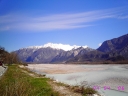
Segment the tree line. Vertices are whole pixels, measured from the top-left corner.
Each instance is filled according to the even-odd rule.
[[[14,52],[10,52],[9,54],[9,52],[5,50],[5,48],[0,46],[0,61],[5,64],[17,64],[21,63],[16,53]]]

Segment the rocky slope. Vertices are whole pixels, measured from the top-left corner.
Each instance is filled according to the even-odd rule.
[[[103,52],[117,51],[124,49],[122,48],[124,48],[128,46],[128,34],[124,35],[120,37],[109,40],[103,42],[102,45],[96,50]]]
[[[94,50],[85,54],[80,54],[74,57],[75,58],[70,58],[67,62],[67,63],[74,62],[97,62],[112,61],[117,61],[128,60],[128,34],[127,34],[125,35],[124,35],[120,37],[109,40],[103,42],[101,46],[96,50]]]
[[[71,51],[65,51],[61,53],[54,58],[52,59],[51,63],[60,63],[58,62],[66,63],[69,59],[74,58],[79,55],[85,54],[89,52],[95,50],[90,48],[86,47],[88,48],[78,47],[80,48],[69,50]]]
[[[72,58],[79,54],[85,54],[83,53],[88,52],[94,49],[89,48],[86,46],[82,46],[82,47],[74,45],[74,46],[59,44],[47,43],[49,44],[45,44],[44,46],[34,46],[26,48],[23,48],[16,51],[15,52],[19,57],[21,61],[25,62],[34,63],[52,63],[59,62],[63,63],[61,62],[65,62],[70,58]]]
[[[20,59],[24,62],[35,63],[48,63],[55,57],[59,54],[65,50],[58,49],[60,50],[56,49],[54,49],[49,47],[47,48],[38,48],[40,49],[27,48],[21,49],[17,51],[15,51],[18,55]]]

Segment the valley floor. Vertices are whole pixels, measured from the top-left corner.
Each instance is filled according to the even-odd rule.
[[[45,75],[41,75],[33,72],[31,71],[27,68],[22,65],[18,66],[19,65],[9,65],[7,70],[4,75],[3,74],[0,80],[0,96],[101,96],[99,95],[95,95],[97,94],[95,90],[89,88],[83,89],[82,87],[76,86],[78,87],[71,86],[55,81],[52,79],[45,77]],[[91,95],[88,95],[89,94]]]

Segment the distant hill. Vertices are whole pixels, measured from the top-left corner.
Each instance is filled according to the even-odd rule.
[[[86,46],[78,46],[74,45],[74,46],[60,44],[56,44],[50,43],[44,45],[46,46],[36,46],[25,48],[20,49],[16,51],[15,52],[23,62],[36,63],[69,63],[76,62],[74,63],[81,62],[96,62],[113,61],[117,61],[128,60],[128,34],[127,34],[120,37],[105,41],[102,44],[97,50],[90,48]]]

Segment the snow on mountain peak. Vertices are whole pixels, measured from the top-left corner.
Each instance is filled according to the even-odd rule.
[[[63,44],[59,43],[59,44],[54,43],[56,44],[50,43],[48,43],[43,46],[45,48],[50,47],[56,49],[61,49],[67,51],[74,49],[72,48],[77,48],[81,46],[77,46],[75,45],[71,46],[67,44]]]
[[[55,49],[61,49],[67,51],[74,49],[76,49],[80,47],[87,48],[89,46],[80,46],[74,45],[72,46],[68,44],[64,44],[58,43],[60,44],[54,43],[48,43],[46,44],[42,45],[44,46],[31,46],[27,48],[34,48],[38,49],[41,48],[45,48],[49,47]]]

